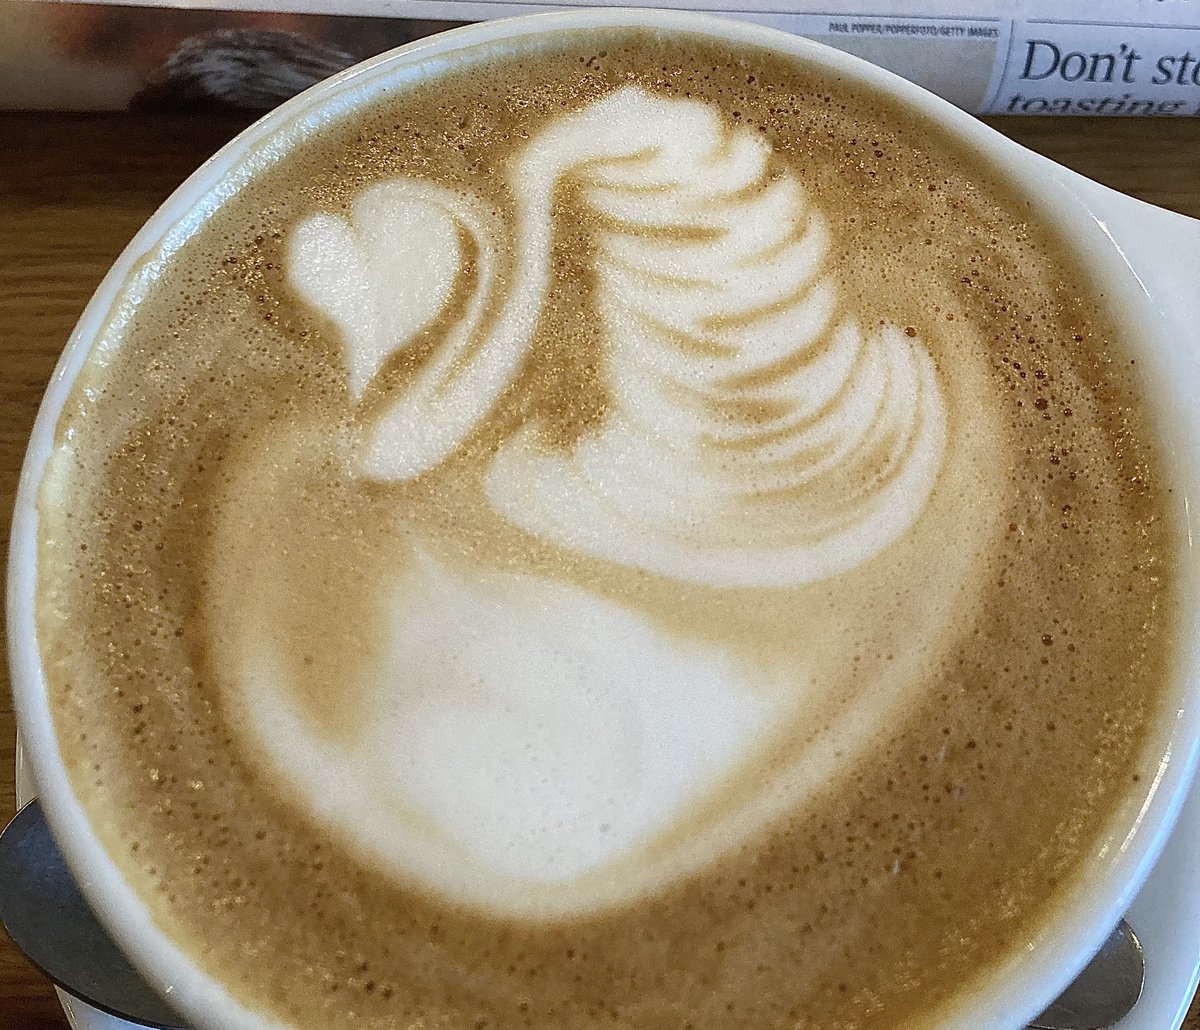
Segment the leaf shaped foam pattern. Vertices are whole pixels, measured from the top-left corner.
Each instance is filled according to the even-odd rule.
[[[751,128],[731,128],[704,103],[660,98],[628,87],[563,120],[529,147],[526,163],[562,168],[564,151],[581,155],[572,170],[586,185],[586,199],[614,226],[599,238],[599,313],[606,330],[610,409],[602,426],[566,452],[547,445],[537,425],[524,427],[499,453],[486,480],[489,498],[508,518],[531,533],[601,558],[679,579],[716,586],[793,586],[837,574],[871,558],[912,526],[934,487],[945,449],[946,415],[933,361],[920,342],[891,325],[866,333],[840,305],[829,267],[829,229],[794,175],[773,166],[768,141]],[[597,158],[598,147],[621,133],[639,137],[641,149],[615,143],[610,161]]]

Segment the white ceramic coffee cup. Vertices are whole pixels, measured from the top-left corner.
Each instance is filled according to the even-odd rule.
[[[593,26],[636,25],[757,45],[796,56],[834,76],[887,93],[981,154],[1028,199],[1031,218],[1054,226],[1074,243],[1130,332],[1172,469],[1177,504],[1190,541],[1200,519],[1188,504],[1200,491],[1200,223],[1113,192],[1022,148],[932,94],[861,60],[776,30],[705,16],[666,11],[608,9],[533,16],[478,24],[424,39],[357,66],[307,91],[268,115],[223,148],[177,190],[134,238],[96,291],[64,351],[41,406],[22,472],[13,523],[8,591],[8,637],[18,723],[47,817],[74,873],[107,927],[145,974],[199,1029],[261,1030],[278,1024],[237,1004],[159,930],[100,845],[70,785],[54,734],[37,644],[34,611],[37,521],[36,496],[62,407],[89,349],[118,304],[134,304],[166,255],[181,245],[233,189],[297,138],[391,83],[416,76],[435,76],[449,54],[544,32]],[[1004,964],[967,989],[939,1030],[1010,1030],[1024,1025],[1061,991],[1091,956],[1138,891],[1169,833],[1191,780],[1200,741],[1200,565],[1190,550],[1184,554],[1185,593],[1176,683],[1160,714],[1156,752],[1162,756],[1150,789],[1128,799],[1090,860],[1087,874],[1035,936],[1024,942]]]

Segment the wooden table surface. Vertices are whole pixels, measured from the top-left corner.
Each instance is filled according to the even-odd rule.
[[[12,504],[21,458],[40,398],[59,352],[81,310],[105,271],[140,225],[177,184],[245,123],[232,118],[174,118],[126,115],[50,115],[0,114],[0,531],[6,556]],[[1038,119],[998,119],[994,126],[1022,143],[1119,190],[1200,218],[1200,120]],[[67,1024],[48,985],[0,934],[0,1029],[5,1030],[62,1030]],[[14,810],[14,727],[5,662],[0,667],[0,820]],[[1200,1030],[1200,1004],[1194,1005],[1185,1028]]]

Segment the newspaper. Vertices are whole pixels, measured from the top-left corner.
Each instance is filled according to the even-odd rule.
[[[341,67],[453,23],[599,3],[546,3],[523,0],[222,0],[219,6],[180,0],[134,6],[105,3],[25,3],[0,1],[0,104],[11,107],[115,107],[180,103],[265,108]],[[1200,116],[1200,0],[687,0],[651,0],[643,6],[687,8],[748,20],[812,38],[890,69],[970,111],[983,114]],[[221,67],[212,54],[226,54],[240,46],[252,51],[257,83],[204,82],[193,69]]]

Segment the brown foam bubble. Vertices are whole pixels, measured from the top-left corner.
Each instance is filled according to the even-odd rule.
[[[305,143],[232,200],[177,258],[109,362],[88,367],[64,416],[51,475],[66,505],[43,502],[38,620],[58,728],[76,787],[108,848],[164,927],[246,1003],[307,1027],[358,1026],[889,1027],[931,1013],[1033,931],[1073,878],[1142,764],[1146,725],[1169,669],[1175,552],[1159,461],[1118,328],[1062,244],[968,153],[876,95],[858,95],[770,55],[639,33],[604,32],[532,44],[480,71],[464,66],[431,87],[405,89]],[[564,272],[538,331],[544,345],[490,425],[447,467],[404,487],[346,485],[340,466],[307,462],[310,440],[345,432],[348,403],[336,336],[298,304],[282,270],[288,231],[309,213],[342,210],[362,187],[400,173],[430,176],[507,208],[501,164],[543,120],[630,80],[671,95],[710,98],[733,120],[760,128],[830,221],[841,301],[863,319],[915,328],[947,385],[952,428],[997,457],[951,460],[914,536],[842,581],[790,592],[694,590],[565,556],[509,527],[482,503],[477,476],[499,439],[526,418],[545,415],[565,446],[604,416],[605,395],[590,324],[592,224],[578,221],[558,237],[554,260]],[[370,580],[387,562],[388,511],[399,504],[442,546],[448,560],[545,571],[628,603],[677,633],[703,631],[758,661],[784,666],[801,658],[842,677],[842,690],[798,735],[803,744],[902,662],[920,671],[921,688],[898,719],[817,796],[745,848],[638,905],[552,923],[506,921],[409,890],[362,862],[297,811],[241,749],[218,688],[224,671],[206,605],[246,587],[212,549],[217,518],[245,520],[245,562],[261,574],[237,603],[285,612],[284,639],[312,644],[293,653],[306,711],[333,733],[352,715],[355,674],[375,660],[346,586]],[[967,548],[979,571],[942,619],[925,619],[946,554]],[[435,340],[437,326],[384,376],[400,383]],[[258,498],[229,491],[249,478],[264,484]]]

